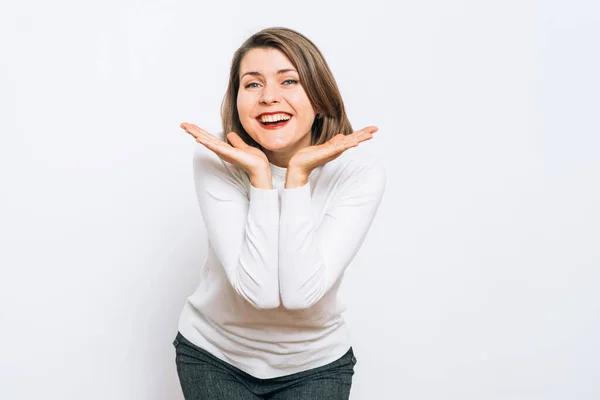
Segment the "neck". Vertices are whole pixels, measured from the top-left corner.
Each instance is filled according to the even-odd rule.
[[[264,149],[263,151],[267,156],[269,162],[279,167],[287,168],[290,160],[293,155],[289,153],[275,152]]]
[[[288,168],[290,161],[294,154],[303,148],[310,146],[311,142],[311,137],[310,133],[305,135],[302,140],[294,144],[292,148],[287,148],[275,151],[272,151],[267,149],[263,149],[263,151],[267,157],[270,163],[283,168]]]

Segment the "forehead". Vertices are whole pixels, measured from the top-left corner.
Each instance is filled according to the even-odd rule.
[[[240,63],[240,77],[247,72],[258,72],[265,76],[272,75],[276,75],[278,70],[285,69],[295,69],[290,60],[280,50],[272,48],[255,48],[246,53]]]

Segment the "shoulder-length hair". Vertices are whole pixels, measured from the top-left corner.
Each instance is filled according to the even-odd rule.
[[[231,65],[230,76],[227,90],[221,105],[221,116],[224,139],[228,140],[226,134],[232,131],[236,133],[247,143],[255,147],[261,148],[244,129],[240,121],[237,106],[237,99],[240,82],[240,64],[246,53],[255,48],[272,48],[281,51],[291,62],[298,72],[300,83],[304,89],[312,106],[320,114],[320,118],[315,118],[311,128],[311,145],[318,145],[326,142],[334,136],[341,133],[347,135],[354,132],[347,116],[341,95],[332,73],[322,54],[315,44],[302,34],[291,29],[280,27],[272,27],[260,31],[248,38],[234,54]]]

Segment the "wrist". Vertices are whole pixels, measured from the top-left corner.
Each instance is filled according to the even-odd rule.
[[[309,174],[304,171],[292,167],[287,168],[285,188],[295,188],[303,186],[308,183],[308,178]]]
[[[258,189],[263,189],[268,190],[273,189],[272,182],[272,176],[270,168],[266,166],[266,168],[250,173],[249,174],[250,181],[253,186]]]

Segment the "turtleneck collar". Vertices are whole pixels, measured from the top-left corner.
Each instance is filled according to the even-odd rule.
[[[277,166],[271,163],[269,163],[272,174],[272,176],[278,180],[281,180],[285,181],[286,174],[287,172],[287,168]],[[312,171],[309,176],[310,177],[317,173],[321,170],[323,166],[319,166]]]
[[[273,176],[276,176],[285,178],[287,170],[287,168],[277,166],[271,163],[269,163],[271,170]]]

